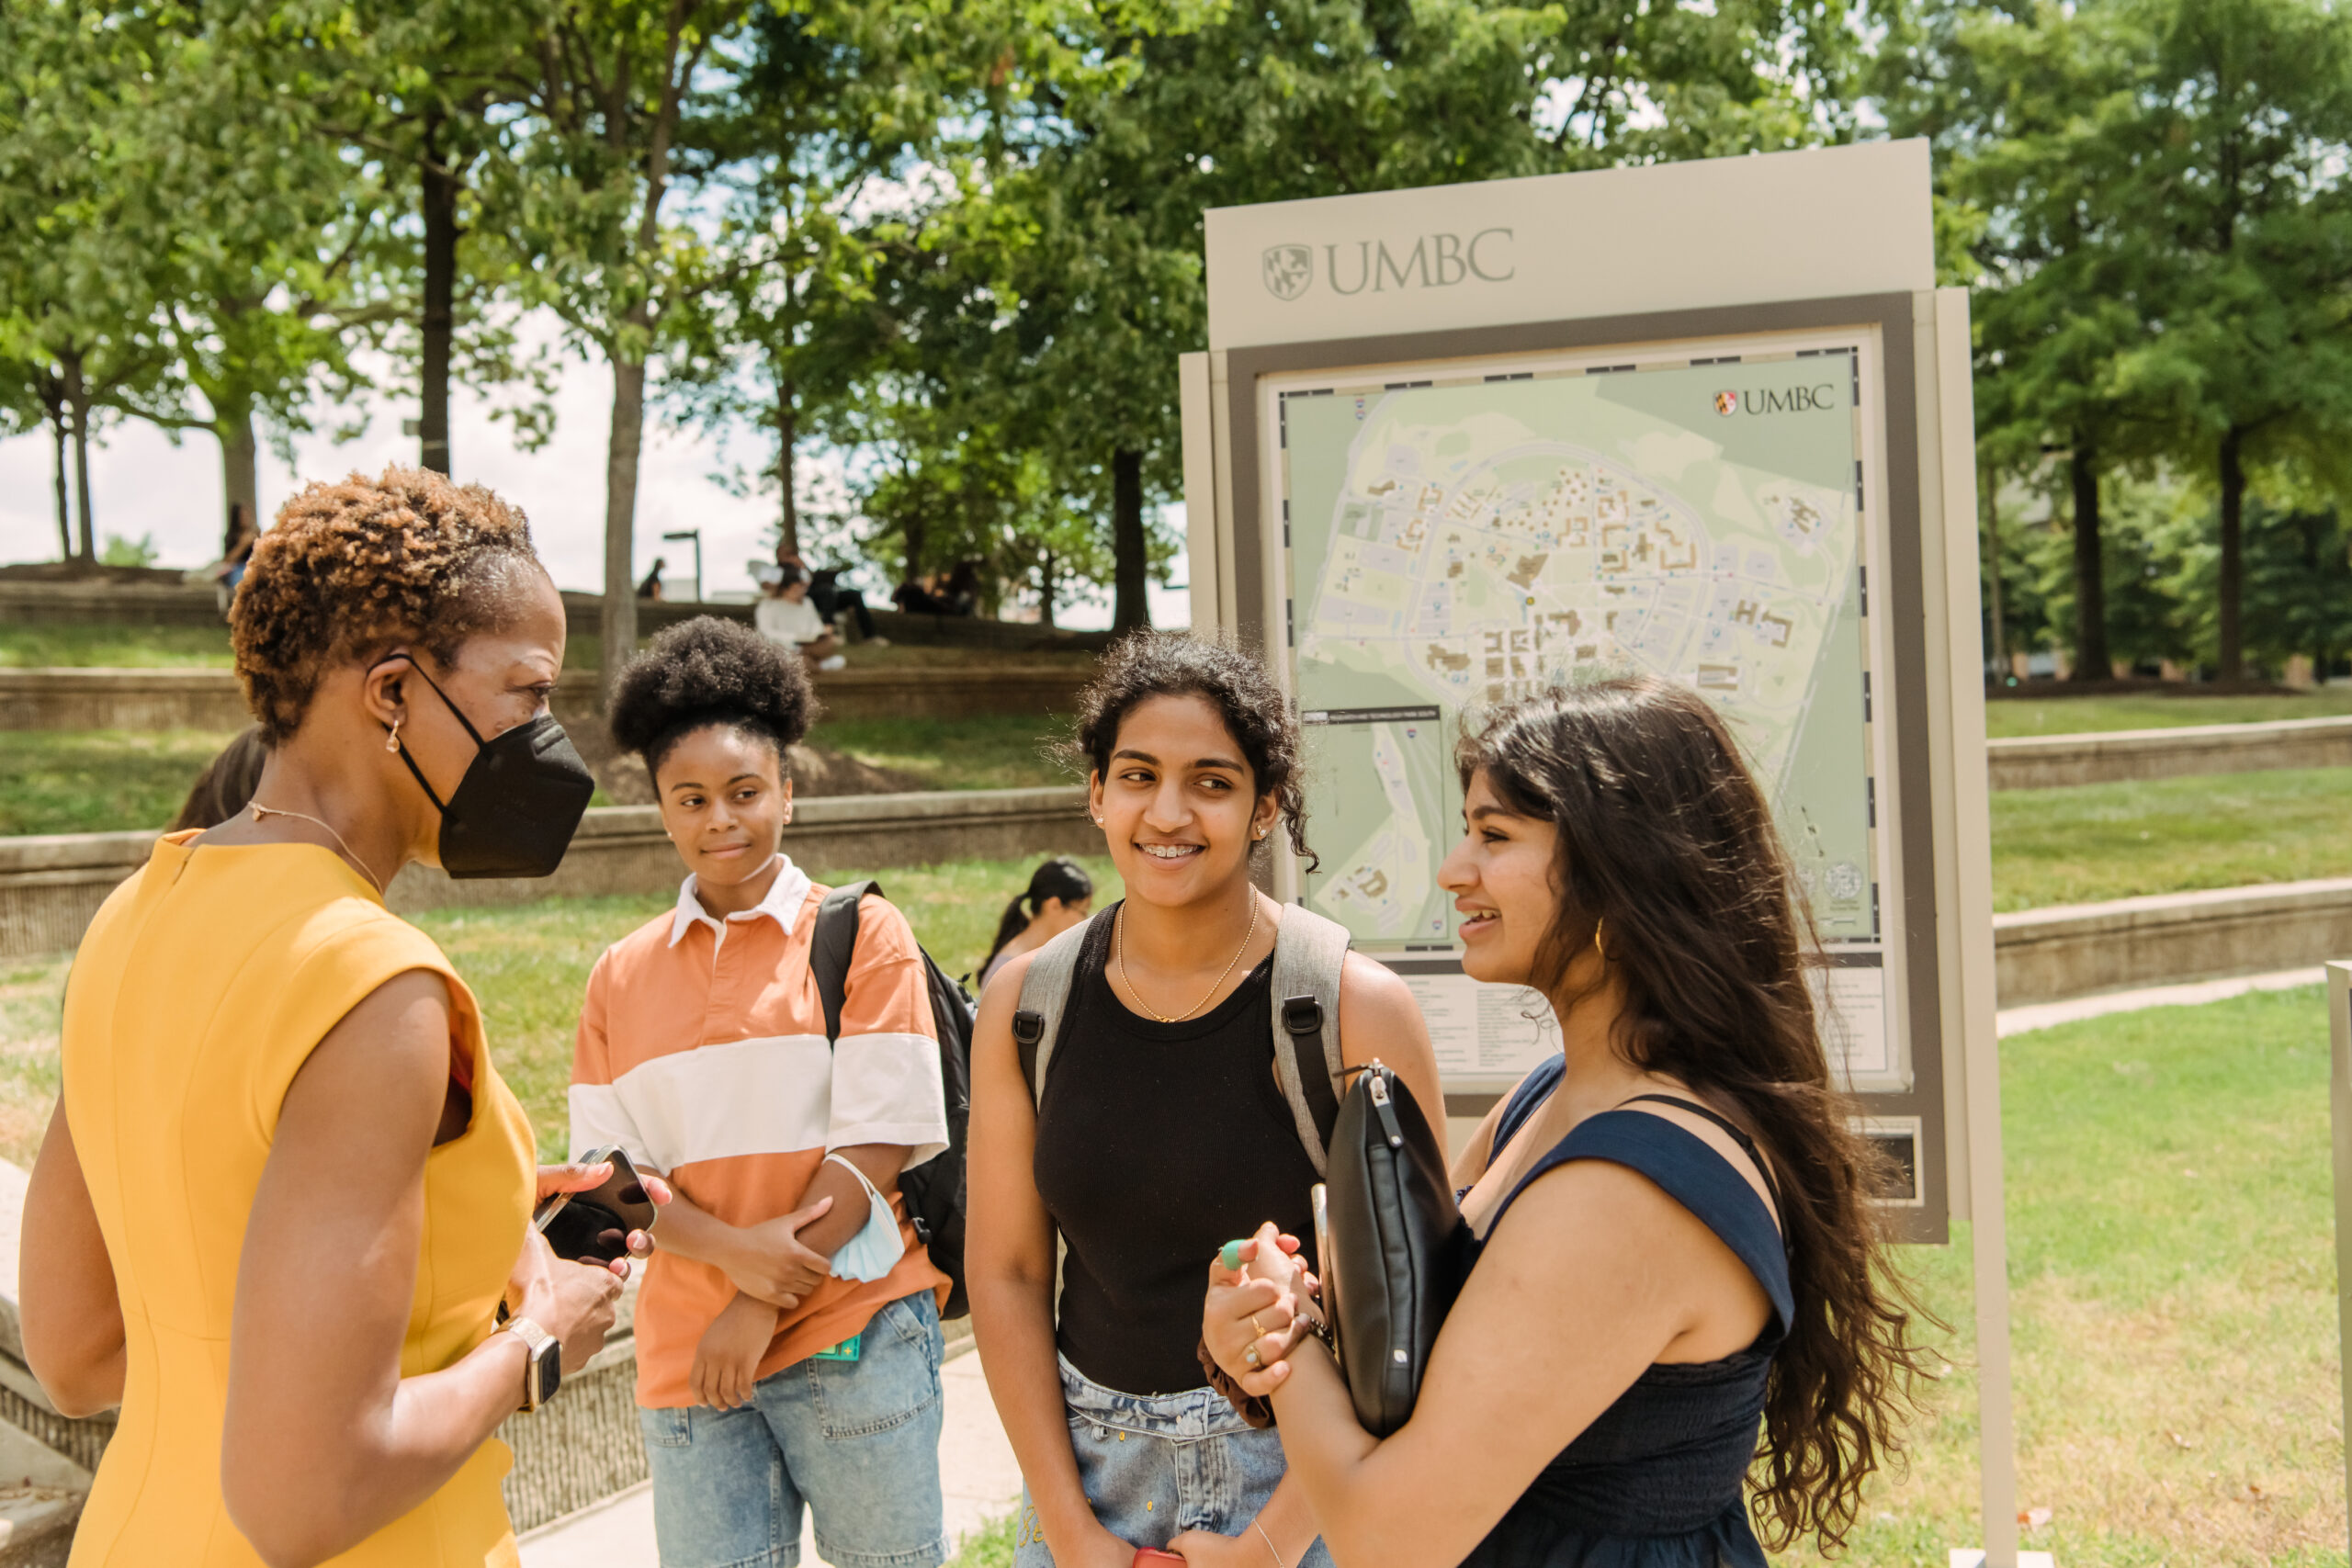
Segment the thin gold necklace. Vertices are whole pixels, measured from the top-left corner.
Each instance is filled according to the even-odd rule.
[[[1199,1011],[1222,986],[1247,950],[1253,937],[1258,913],[1257,898],[1253,891],[1250,900],[1250,919],[1242,944],[1204,996],[1190,1008],[1176,1015],[1163,1015],[1154,1010],[1142,998],[1126,972],[1124,962],[1124,905],[1120,910],[1114,928],[1114,956],[1121,982],[1148,1017],[1164,1023],[1182,1021]]]
[[[255,801],[249,803],[248,808],[258,826],[267,815],[298,818],[321,827],[334,838],[345,857],[363,874],[377,889],[380,897],[388,897],[384,885],[332,825],[315,817],[304,813],[266,807]]]

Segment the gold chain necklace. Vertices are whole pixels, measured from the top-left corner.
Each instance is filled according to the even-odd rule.
[[[1214,983],[1197,1002],[1182,1013],[1175,1015],[1160,1015],[1145,1002],[1126,972],[1124,962],[1124,908],[1122,905],[1114,930],[1114,957],[1121,982],[1148,1016],[1162,1023],[1182,1021],[1199,1011],[1222,986],[1247,950],[1253,937],[1259,908],[1254,891],[1250,898],[1250,919],[1243,942]]]
[[[315,817],[300,812],[266,807],[257,802],[249,802],[248,809],[258,826],[267,815],[298,818],[321,827],[332,836],[352,863],[376,886],[380,897],[387,896],[385,886],[362,859],[354,852],[332,825]]]

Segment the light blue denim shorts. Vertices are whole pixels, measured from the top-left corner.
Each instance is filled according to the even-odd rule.
[[[756,1384],[752,1402],[728,1412],[700,1407],[639,1410],[653,1485],[656,1535],[662,1568],[796,1568],[804,1504],[812,1511],[820,1554],[839,1568],[935,1568],[946,1558],[938,1454],[944,1416],[940,1371],[944,1348],[933,1296],[927,1290],[885,1305],[867,1324],[857,1361],[809,1359],[782,1369]]]
[[[1070,1435],[1084,1493],[1102,1527],[1134,1546],[1164,1549],[1176,1535],[1195,1529],[1234,1537],[1253,1534],[1252,1522],[1283,1475],[1286,1464],[1277,1429],[1249,1427],[1224,1396],[1209,1387],[1159,1396],[1130,1395],[1091,1382],[1063,1359],[1059,1363]],[[1037,1512],[1024,1492],[1017,1524],[1014,1568],[1053,1568],[1054,1559],[1043,1534]],[[1328,1551],[1317,1539],[1299,1568],[1332,1568]]]

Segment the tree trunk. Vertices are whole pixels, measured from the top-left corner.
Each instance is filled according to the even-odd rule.
[[[2219,448],[2220,546],[2217,578],[2217,676],[2224,682],[2244,679],[2245,666],[2242,618],[2243,580],[2243,506],[2245,486],[2241,450],[2241,433],[2233,427],[2222,435]]]
[[[779,448],[777,471],[782,498],[779,554],[800,555],[796,488],[797,452],[797,425],[796,388],[789,379],[779,384],[777,405]]]
[[[1147,591],[1148,560],[1143,519],[1142,453],[1133,450],[1115,451],[1113,461],[1113,536],[1114,579],[1114,631],[1125,632],[1150,626]]]
[[[89,403],[80,352],[73,350],[60,355],[65,402],[72,421],[80,551],[85,562],[96,561],[93,503],[90,492],[88,457]]]
[[[2097,452],[2087,441],[2076,438],[2070,462],[2074,509],[2074,582],[2075,600],[2075,641],[2074,680],[2081,682],[2112,679],[2106,631],[2100,519],[2099,475]]]
[[[1056,628],[1057,562],[1053,553],[1049,551],[1044,555],[1040,573],[1039,607],[1041,626],[1048,630]]]
[[[601,616],[600,689],[608,698],[616,677],[635,651],[638,621],[633,565],[633,517],[643,430],[644,362],[613,360],[615,389],[609,433],[604,589]]]
[[[454,302],[458,237],[458,210],[460,182],[442,161],[439,144],[440,120],[436,114],[426,120],[421,167],[421,202],[423,224],[424,297],[421,321],[420,466],[445,475],[450,474],[449,389],[454,332]]]
[[[75,555],[69,514],[67,468],[67,449],[68,429],[62,396],[51,397],[44,387],[44,401],[47,418],[53,438],[53,468],[55,514],[61,543],[61,558],[71,562]]]
[[[2000,477],[1996,470],[1986,469],[1984,475],[1984,504],[1989,566],[1986,575],[1989,597],[1991,654],[1996,680],[2006,679],[2009,673],[2006,637],[1997,490]]]
[[[250,403],[220,416],[214,427],[223,447],[225,501],[222,516],[240,502],[249,509],[247,514],[259,527],[262,516],[258,502],[257,460],[258,449]]]

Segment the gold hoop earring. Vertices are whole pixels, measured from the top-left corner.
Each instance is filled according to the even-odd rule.
[[[390,728],[385,750],[389,753],[397,753],[400,748],[398,738],[398,732],[401,720],[397,716]]]
[[[1603,942],[1603,932],[1605,925],[1605,916],[1596,919],[1596,928],[1593,940],[1593,945],[1596,953],[1605,964],[1608,961],[1608,956]]]

